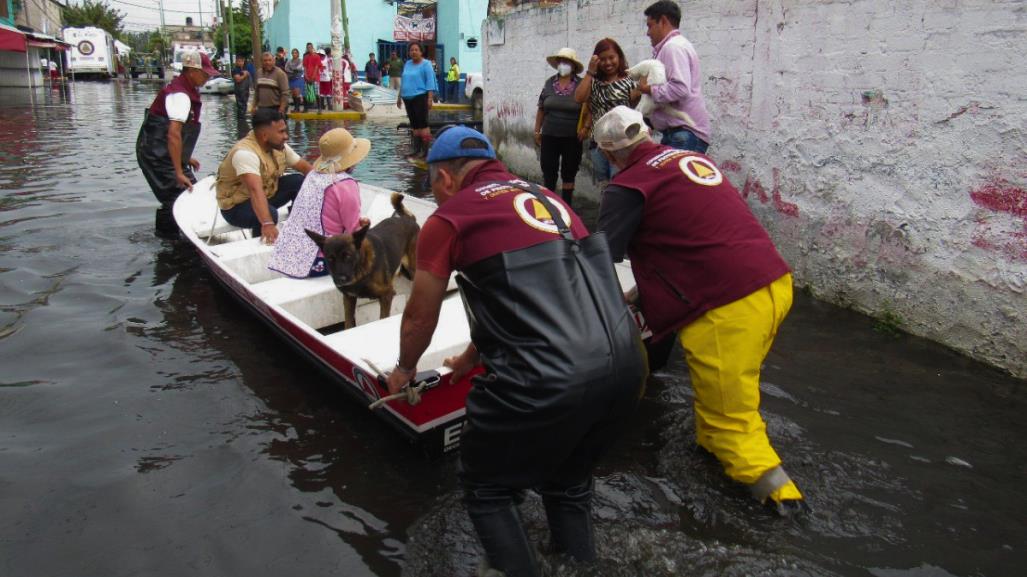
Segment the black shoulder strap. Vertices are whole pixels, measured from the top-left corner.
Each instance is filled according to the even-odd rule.
[[[538,185],[534,183],[522,183],[518,181],[508,181],[508,184],[526,191],[535,196],[537,200],[543,204],[550,214],[562,237],[567,240],[576,240],[570,230],[568,224],[562,219],[562,214],[544,193]]]

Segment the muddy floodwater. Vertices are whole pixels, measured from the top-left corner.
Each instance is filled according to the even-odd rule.
[[[187,244],[153,237],[154,202],[134,160],[134,138],[156,85],[120,81],[77,84],[65,91],[0,94],[0,577],[101,576],[473,576],[478,547],[461,507],[453,460],[427,461],[362,406],[353,402],[222,291]],[[694,448],[690,387],[680,352],[651,380],[630,432],[598,470],[596,515],[600,565],[578,568],[544,557],[545,575],[578,576],[764,575],[912,577],[1024,575],[1027,555],[1027,385],[930,342],[900,334],[859,315],[799,294],[763,370],[763,407],[771,438],[813,509],[802,519],[777,519],[725,479],[714,461]],[[423,193],[423,175],[401,158],[406,136],[391,122],[346,123],[352,132],[373,139],[373,152],[354,174],[365,181],[414,194]],[[240,134],[231,97],[204,96],[202,135],[195,155],[208,175]],[[291,144],[305,156],[331,122],[290,122]],[[539,500],[529,496],[522,509],[533,540],[542,543],[546,534]]]

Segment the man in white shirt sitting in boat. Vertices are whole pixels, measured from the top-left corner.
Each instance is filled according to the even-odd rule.
[[[217,201],[222,215],[228,223],[238,227],[249,228],[267,244],[273,244],[278,236],[278,209],[294,199],[306,175],[312,167],[286,144],[288,137],[285,118],[279,111],[271,109],[258,109],[253,115],[251,122],[252,130],[232,147],[218,168],[216,184]],[[295,170],[299,173],[284,174],[287,167]]]

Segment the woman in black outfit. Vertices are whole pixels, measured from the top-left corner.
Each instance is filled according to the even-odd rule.
[[[575,179],[582,157],[582,141],[588,131],[580,125],[581,104],[575,101],[574,92],[581,79],[579,75],[584,68],[572,48],[561,48],[557,53],[547,58],[548,62],[558,73],[546,80],[539,98],[534,130],[536,145],[541,147],[540,160],[545,188],[555,192],[558,172],[562,182],[561,197],[571,205],[575,184]]]

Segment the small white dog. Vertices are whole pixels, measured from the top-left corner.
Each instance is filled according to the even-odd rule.
[[[646,59],[629,68],[627,71],[628,76],[637,81],[644,77],[650,86],[666,84],[666,73],[664,65],[658,60],[654,59]],[[649,94],[642,94],[636,109],[646,117],[650,116],[658,107]]]
[[[654,59],[646,59],[631,67],[627,71],[628,76],[636,81],[645,77],[647,84],[651,86],[661,85],[667,82],[665,66],[658,60]],[[669,106],[658,104],[652,99],[651,95],[643,93],[636,108],[640,112],[646,117],[650,117],[652,113],[658,110],[683,120],[691,126],[696,125],[689,115],[675,108]]]

